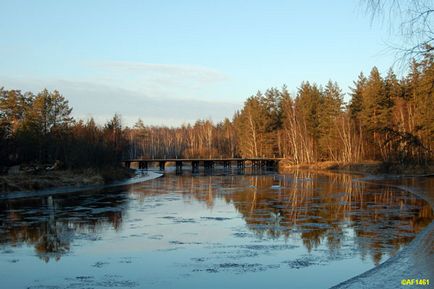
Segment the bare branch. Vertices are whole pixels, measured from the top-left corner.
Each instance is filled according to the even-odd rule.
[[[403,43],[396,45],[389,45],[392,49],[396,51],[400,62],[406,62],[411,58],[420,59],[427,53],[432,53],[434,45],[434,35],[432,25],[434,21],[433,17],[434,13],[434,0],[415,0],[411,1],[395,0],[364,0],[361,2],[365,3],[367,12],[371,15],[371,21],[380,18],[382,20],[386,19],[389,24],[389,28],[391,32],[397,30],[399,34],[403,37]]]

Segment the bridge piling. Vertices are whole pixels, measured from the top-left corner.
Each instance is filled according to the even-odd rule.
[[[148,162],[146,161],[140,161],[139,164],[139,169],[146,170],[148,170]]]
[[[175,162],[176,168],[176,173],[178,174],[182,174],[182,170],[183,162],[181,161],[177,161]]]
[[[160,171],[164,171],[165,169],[165,163],[167,162],[163,161],[160,161],[159,163],[159,167]]]
[[[192,173],[199,173],[199,165],[200,165],[199,161],[192,161]]]
[[[242,169],[245,168],[245,161],[243,160],[238,160],[237,163],[237,167]]]

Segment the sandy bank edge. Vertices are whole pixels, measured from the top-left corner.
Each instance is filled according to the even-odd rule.
[[[60,187],[41,190],[33,191],[25,191],[11,192],[0,194],[0,200],[8,200],[13,199],[28,198],[43,197],[52,195],[65,194],[79,192],[90,190],[109,188],[120,186],[123,186],[135,184],[147,181],[161,177],[164,174],[148,171],[147,175],[114,182],[109,184],[84,185],[80,186],[74,186]]]
[[[400,283],[404,279],[429,279],[432,283],[434,280],[434,270],[429,268],[434,268],[433,248],[434,232],[434,220],[428,226],[418,233],[416,237],[409,245],[404,248],[396,255],[388,259],[378,266],[361,274],[351,278],[330,288],[331,289],[362,289],[383,288],[385,289],[406,288],[413,286],[403,285]],[[392,186],[407,191],[420,197],[429,203],[434,210],[434,204],[433,200],[425,195],[425,193],[418,191],[417,188],[397,185],[390,185]],[[360,181],[376,180],[375,176],[360,179]],[[416,286],[419,287],[427,287],[425,286]]]

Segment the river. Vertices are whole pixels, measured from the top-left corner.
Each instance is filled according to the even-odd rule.
[[[0,201],[0,272],[1,288],[242,288],[327,288],[372,268],[394,255],[409,243],[433,218],[432,209],[427,202],[416,196],[392,186],[356,181],[354,175],[302,171],[284,174],[270,172],[258,174],[246,170],[245,174],[216,170],[212,175],[168,174],[161,178],[130,186],[35,198]]]

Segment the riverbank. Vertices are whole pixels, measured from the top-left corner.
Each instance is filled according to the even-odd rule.
[[[434,164],[424,166],[420,165],[403,165],[380,162],[381,161],[367,161],[355,163],[346,163],[330,161],[312,163],[294,164],[283,160],[279,165],[279,170],[284,172],[298,169],[309,170],[327,170],[339,172],[355,173],[367,175],[404,176],[423,176],[434,175]]]
[[[104,189],[108,188],[126,186],[147,181],[163,176],[163,174],[152,172],[150,171],[140,175],[136,175],[130,178],[114,181],[110,183],[93,184],[89,184],[70,186],[61,186],[45,189],[29,191],[19,191],[7,192],[0,194],[0,200],[5,200],[36,197],[41,197],[53,195],[73,193],[85,191]]]
[[[116,181],[130,178],[134,176],[134,170],[121,167],[115,168],[90,169],[74,170],[56,170],[50,171],[28,172],[18,170],[13,173],[0,176],[0,194],[3,193],[18,191],[34,191],[60,187],[73,186],[98,185],[107,184]]]

